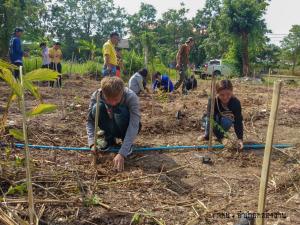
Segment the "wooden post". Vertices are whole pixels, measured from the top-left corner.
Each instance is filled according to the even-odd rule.
[[[212,74],[211,86],[211,90],[210,94],[211,100],[209,120],[209,135],[208,150],[211,151],[212,151],[212,141],[213,135],[214,119],[214,115],[215,97],[215,88],[216,78],[214,74]]]
[[[21,99],[20,103],[22,113],[23,127],[23,135],[25,144],[24,146],[25,152],[26,172],[26,179],[28,195],[29,214],[30,224],[34,224],[35,216],[33,194],[32,184],[30,166],[30,152],[28,146],[27,128],[26,119],[26,112],[25,103],[24,92],[23,79],[22,66],[20,66],[19,69],[20,78],[21,86]]]
[[[266,192],[268,181],[269,172],[272,149],[273,140],[274,136],[274,131],[276,123],[276,120],[279,102],[282,83],[281,81],[274,83],[274,88],[273,93],[271,109],[268,127],[264,154],[260,183],[259,195],[258,208],[258,215],[260,215],[256,220],[256,224],[259,225],[264,225],[264,219],[261,215],[265,210]]]
[[[95,167],[96,169],[97,161],[97,134],[98,130],[99,116],[99,112],[100,112],[99,108],[100,96],[100,92],[98,91],[96,99],[96,108],[95,123],[94,140],[94,145],[95,151],[93,155],[93,164]]]

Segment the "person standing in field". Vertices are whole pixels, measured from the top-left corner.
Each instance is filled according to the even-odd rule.
[[[54,43],[53,47],[49,49],[50,64],[50,68],[55,71],[57,71],[59,74],[57,81],[57,83],[58,87],[62,87],[62,78],[61,74],[62,72],[62,68],[61,61],[63,56],[62,53],[61,49],[61,45],[59,42],[55,42],[57,43]],[[55,82],[51,81],[50,84],[51,87],[53,87]]]
[[[44,42],[40,44],[42,59],[42,68],[50,68],[50,63],[49,50],[46,43]]]
[[[190,51],[194,44],[194,41],[192,37],[189,37],[185,43],[186,44],[181,45],[176,56],[176,68],[179,72],[179,80],[175,83],[174,88],[176,91],[180,86],[182,83],[182,93],[185,94],[187,93],[186,87],[187,71],[189,63],[189,57]]]
[[[110,38],[103,46],[103,53],[104,63],[102,73],[103,76],[116,76],[117,68],[118,64],[117,53],[115,48],[119,41],[119,34],[115,32],[114,32],[110,34]]]
[[[120,171],[124,171],[124,159],[128,157],[132,152],[132,146],[135,139],[141,128],[140,117],[140,110],[139,99],[133,91],[125,87],[123,80],[115,76],[111,77],[107,76],[101,80],[101,88],[93,93],[91,99],[89,106],[88,113],[87,123],[86,127],[88,136],[88,144],[93,152],[97,151],[97,147],[94,144],[95,129],[96,105],[97,94],[100,98],[99,109],[99,121],[98,126],[104,133],[105,145],[100,149],[104,151],[115,145],[116,145],[116,138],[122,139],[122,146],[113,160],[114,168]]]
[[[23,66],[23,56],[28,56],[28,54],[24,52],[23,53],[22,46],[21,37],[23,34],[24,30],[21,28],[15,28],[14,33],[11,39],[10,38],[9,51],[10,62],[14,65],[18,67]],[[14,73],[14,77],[17,79],[19,79],[20,73],[19,75],[19,70],[15,70]]]

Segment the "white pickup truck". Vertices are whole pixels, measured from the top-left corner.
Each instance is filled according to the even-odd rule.
[[[216,59],[212,60],[210,60],[205,66],[204,70],[201,75],[202,80],[203,79],[205,79],[209,76],[212,76],[213,74],[216,76],[226,76],[230,75],[232,71],[231,70],[229,66],[222,62],[222,60]]]

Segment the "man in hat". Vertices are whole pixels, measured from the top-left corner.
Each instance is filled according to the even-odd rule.
[[[114,32],[110,34],[110,38],[103,46],[103,52],[104,64],[102,72],[103,77],[104,76],[116,76],[118,62],[116,49],[115,48],[117,45],[119,41],[119,34],[115,32]]]
[[[23,29],[21,28],[15,28],[14,33],[10,41],[9,50],[9,54],[11,63],[18,67],[21,66],[23,66],[23,56],[27,56],[28,54],[24,52],[23,53],[22,46],[21,37],[23,34]],[[14,73],[15,78],[18,79],[19,79],[19,70],[15,70]]]
[[[182,83],[183,83],[182,88],[182,93],[185,94],[187,93],[186,86],[187,72],[187,68],[190,63],[189,62],[189,57],[190,51],[193,45],[194,45],[194,41],[192,37],[189,37],[185,43],[186,44],[181,45],[176,56],[176,68],[179,72],[180,77],[178,81],[176,82],[174,87],[175,89],[175,90],[179,88]]]

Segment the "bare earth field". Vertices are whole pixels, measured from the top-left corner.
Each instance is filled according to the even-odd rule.
[[[263,154],[263,150],[246,150],[241,153],[230,147],[209,153],[205,150],[194,150],[142,153],[135,154],[126,161],[125,172],[117,173],[112,170],[113,154],[105,154],[99,161],[97,172],[91,164],[91,156],[88,152],[36,150],[31,150],[33,166],[32,170],[34,194],[37,212],[42,211],[42,224],[87,225],[92,224],[115,225],[129,225],[134,215],[142,214],[139,223],[131,224],[156,224],[179,225],[191,224],[216,225],[233,225],[240,212],[255,212],[257,208],[259,183]],[[282,224],[293,225],[300,224],[300,169],[299,165],[300,153],[300,87],[283,85],[274,142],[294,144],[294,148],[286,149],[281,151],[274,149],[272,159],[268,189],[266,211],[270,213],[283,213],[283,218],[268,218],[266,224]],[[198,89],[186,96],[178,94],[140,97],[143,129],[135,142],[137,146],[183,145],[193,145],[208,144],[199,141],[198,137],[202,134],[200,119],[206,108],[209,85],[208,81],[200,81]],[[30,144],[83,147],[87,145],[87,137],[85,127],[87,110],[91,93],[99,86],[99,81],[92,80],[74,75],[64,81],[64,86],[61,91],[55,88],[40,87],[44,102],[58,104],[58,110],[54,113],[31,119],[28,124]],[[245,142],[254,143],[264,143],[267,129],[273,87],[235,81],[235,94],[242,102],[245,128]],[[0,174],[0,185],[4,193],[12,186],[19,185],[25,181],[25,168],[16,164],[16,157],[24,158],[23,150],[13,149],[9,155],[2,149],[0,153],[2,170]],[[27,205],[24,201],[27,195],[15,193],[6,196],[7,205],[22,217],[26,216]],[[2,113],[9,93],[8,87],[0,81],[0,113]],[[15,127],[22,128],[20,113],[15,104],[10,111],[9,120],[15,121]],[[210,155],[214,164],[203,164],[198,155]],[[29,108],[38,103],[30,96],[26,96],[26,103]],[[179,109],[184,116],[178,120],[175,115]],[[1,140],[7,142],[12,139],[6,134]],[[235,137],[233,129],[230,136]]]

